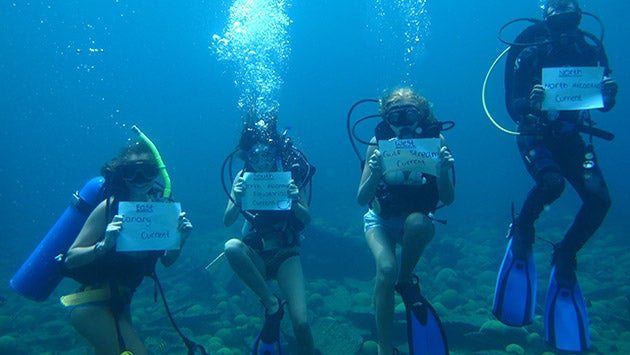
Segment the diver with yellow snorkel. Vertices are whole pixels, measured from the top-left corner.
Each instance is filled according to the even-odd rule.
[[[71,310],[70,319],[77,332],[87,339],[94,348],[96,354],[147,354],[144,344],[132,326],[130,307],[133,293],[147,275],[158,281],[154,271],[157,260],[167,267],[173,264],[179,255],[181,248],[192,231],[192,225],[183,212],[172,218],[178,218],[177,229],[180,237],[174,240],[180,244],[168,250],[145,250],[126,252],[116,250],[123,224],[119,209],[119,203],[128,201],[148,203],[160,201],[169,202],[171,195],[171,183],[164,164],[155,146],[135,125],[132,130],[140,137],[139,141],[122,149],[121,154],[102,167],[101,172],[105,179],[104,187],[105,199],[92,211],[79,234],[65,255],[60,257],[66,270],[65,274],[81,283],[80,292],[62,297],[61,302]],[[161,196],[155,191],[156,181],[159,175],[164,179]],[[183,338],[188,347],[190,341]]]
[[[598,111],[606,112],[614,108],[618,85],[609,77],[611,73],[602,40],[580,29],[579,25],[583,15],[595,16],[581,10],[576,0],[548,0],[543,10],[543,20],[530,20],[533,24],[520,33],[508,50],[505,74],[505,101],[510,116],[518,125],[518,132],[504,131],[517,135],[517,144],[527,170],[536,183],[528,194],[518,215],[510,226],[508,233],[510,239],[497,280],[493,308],[493,312],[502,323],[514,326],[522,326],[533,322],[536,298],[536,274],[532,246],[535,240],[534,224],[545,207],[560,197],[567,181],[573,186],[583,203],[573,223],[561,241],[554,244],[551,275],[545,305],[545,338],[553,347],[568,351],[584,351],[590,347],[587,315],[577,277],[577,253],[600,226],[610,206],[610,196],[592,145],[592,136],[611,140],[615,135],[595,128],[588,108],[553,109],[545,102],[547,92],[552,88],[543,86],[543,71],[555,68],[570,69],[576,72],[581,68],[598,67],[604,72],[601,81],[601,104]],[[588,144],[581,133],[589,134]]]

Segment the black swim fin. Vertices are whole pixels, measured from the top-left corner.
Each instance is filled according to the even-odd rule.
[[[255,341],[252,350],[252,355],[282,355],[283,351],[281,342],[280,329],[281,321],[285,311],[283,309],[284,303],[278,299],[279,304],[279,308],[277,312],[270,315],[265,315],[265,322],[261,332]]]
[[[440,320],[435,310],[421,294],[418,282],[418,277],[413,274],[412,282],[400,283],[396,284],[396,291],[402,296],[405,307],[407,320],[408,338],[408,343],[410,355],[422,355],[427,354],[436,355],[449,354],[448,347],[445,333]]]
[[[553,266],[547,293],[544,318],[545,326],[545,338],[548,343],[560,350],[574,352],[581,352],[590,348],[590,341],[588,319],[583,296],[576,278],[572,285],[565,282],[564,284],[557,279],[556,270]]]

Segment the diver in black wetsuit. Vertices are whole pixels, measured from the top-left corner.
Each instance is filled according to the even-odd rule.
[[[529,193],[510,232],[513,238],[512,250],[516,258],[523,258],[531,252],[534,239],[534,223],[545,206],[555,201],[563,192],[566,178],[584,202],[574,221],[561,242],[556,245],[552,263],[555,265],[559,283],[575,284],[576,254],[602,223],[611,203],[608,190],[591,144],[587,144],[580,134],[580,127],[591,123],[588,110],[574,111],[542,111],[541,107],[546,92],[542,84],[542,68],[600,66],[605,68],[601,86],[604,106],[599,111],[608,112],[615,104],[617,85],[611,78],[606,55],[602,43],[596,40],[594,45],[587,42],[588,34],[578,28],[582,14],[577,0],[549,0],[545,6],[542,21],[527,28],[518,36],[508,55],[505,74],[506,100],[507,109],[513,120],[517,122],[521,133],[517,138],[518,146],[526,167],[536,184]]]

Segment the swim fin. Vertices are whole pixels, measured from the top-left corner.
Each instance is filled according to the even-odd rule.
[[[570,286],[559,283],[556,274],[556,267],[552,267],[549,285],[546,296],[545,315],[544,319],[545,325],[545,338],[548,343],[560,350],[566,351],[577,352],[585,351],[590,348],[590,341],[588,319],[583,296],[577,280]]]
[[[283,309],[284,303],[278,299],[279,304],[279,308],[277,312],[270,315],[266,314],[265,317],[265,322],[261,332],[254,343],[252,350],[252,355],[282,355],[283,351],[281,343],[280,330],[281,321],[285,311]]]
[[[536,270],[532,251],[530,251],[524,259],[516,258],[512,250],[513,237],[509,242],[507,248],[497,279],[492,312],[502,323],[512,326],[520,326],[531,324],[534,316],[537,288]]]
[[[409,351],[410,355],[430,354],[435,355],[449,354],[448,347],[445,333],[440,320],[435,310],[421,294],[418,282],[418,277],[413,275],[412,282],[400,283],[396,284],[396,290],[402,297],[405,307],[407,320],[408,340]]]

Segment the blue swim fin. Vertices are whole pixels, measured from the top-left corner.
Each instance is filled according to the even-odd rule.
[[[585,351],[590,348],[590,341],[588,319],[583,296],[577,280],[575,282],[573,286],[564,286],[559,283],[556,276],[556,268],[553,266],[546,298],[545,313],[545,338],[548,343],[560,350],[566,351],[577,352]]]
[[[446,336],[442,324],[435,310],[426,299],[421,295],[418,283],[418,278],[414,275],[411,283],[400,283],[396,285],[396,289],[403,299],[405,307],[407,320],[408,340],[409,351],[410,355],[422,355],[427,354],[436,355],[449,354]]]
[[[252,350],[252,355],[282,355],[283,353],[280,330],[281,321],[285,311],[283,309],[284,303],[279,300],[279,310],[275,313],[265,316],[265,322],[261,332],[255,341]]]
[[[503,323],[512,326],[520,326],[531,324],[534,316],[537,288],[536,270],[532,251],[530,251],[525,259],[515,258],[512,248],[513,239],[510,239],[497,279],[492,312]]]

